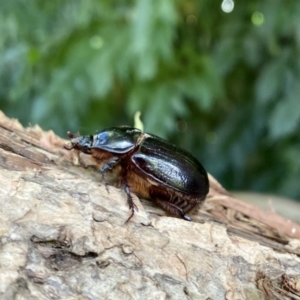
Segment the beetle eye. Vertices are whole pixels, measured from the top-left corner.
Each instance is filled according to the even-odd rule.
[[[86,143],[87,144],[82,145],[81,151],[85,153],[88,153],[90,149],[90,144]]]

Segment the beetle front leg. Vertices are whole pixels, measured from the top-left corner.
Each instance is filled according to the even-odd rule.
[[[102,176],[102,180],[104,181],[106,190],[109,192],[108,185],[105,179],[105,173],[108,171],[112,171],[115,166],[120,162],[120,159],[116,157],[113,157],[107,161],[99,170],[99,171]]]

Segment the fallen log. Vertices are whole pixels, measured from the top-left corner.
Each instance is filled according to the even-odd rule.
[[[108,193],[90,157],[70,151],[63,150],[63,146],[67,141],[60,138],[50,131],[45,133],[39,126],[23,128],[18,121],[9,119],[0,111],[0,224],[1,240],[0,263],[0,299],[300,299],[300,225],[273,212],[264,210],[235,198],[210,175],[210,191],[204,206],[192,215],[193,223],[169,216],[152,202],[134,197],[138,210],[129,223],[124,224],[130,213],[127,206],[126,195],[121,189],[111,186]]]

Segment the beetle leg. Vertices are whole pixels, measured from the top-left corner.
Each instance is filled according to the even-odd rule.
[[[138,209],[136,205],[133,201],[133,199],[130,193],[129,187],[126,182],[125,185],[125,191],[127,195],[127,199],[129,207],[130,211],[131,209],[131,214],[128,219],[127,219],[125,223],[128,223],[129,221],[134,215],[135,210],[138,211]]]
[[[103,180],[105,184],[105,188],[108,193],[109,193],[108,183],[105,181],[105,173],[107,170],[111,170],[111,168],[109,168],[109,166],[105,164],[106,165],[104,165],[99,169],[99,173],[100,172],[102,176],[102,180]]]
[[[179,207],[172,203],[158,199],[155,199],[158,204],[163,208],[168,211],[174,213],[178,216],[179,216],[183,219],[187,221],[192,221],[192,220],[188,215],[184,214],[184,211]]]
[[[192,221],[192,220],[188,215],[184,214],[184,211],[179,207],[172,203],[168,202],[166,202],[166,204],[176,209],[180,215],[182,219],[183,219],[187,221]]]
[[[116,157],[113,157],[107,161],[99,170],[99,171],[102,176],[102,180],[104,181],[106,190],[109,194],[109,190],[107,182],[105,180],[105,175],[106,171],[112,171],[114,167],[118,164],[120,160]]]
[[[185,214],[183,209],[179,206],[171,202],[172,201],[174,202],[172,195],[165,190],[160,188],[160,187],[155,186],[151,186],[149,191],[150,193],[151,198],[156,201],[158,205],[162,207],[165,210],[183,219],[188,221],[192,221],[192,220],[189,216]]]

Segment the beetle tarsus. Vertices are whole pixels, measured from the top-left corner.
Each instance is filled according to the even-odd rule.
[[[127,195],[127,199],[129,207],[129,209],[138,211],[138,208],[134,202],[132,197],[130,193],[129,187],[126,184],[125,189],[125,191]]]
[[[132,196],[131,196],[129,188],[127,184],[125,184],[125,191],[127,195],[127,200],[130,211],[131,209],[131,214],[127,220],[126,220],[125,224],[129,222],[132,217],[134,216],[135,210],[138,211],[138,208],[134,202]]]
[[[126,225],[131,219],[134,215],[134,209],[133,209],[130,216],[129,217],[125,222]]]
[[[99,171],[102,177],[102,182],[103,180],[105,184],[105,188],[107,192],[108,194],[109,192],[108,184],[105,180],[105,169],[106,171],[105,166],[107,165],[104,165],[104,167],[103,165]]]
[[[108,193],[109,193],[109,189],[108,184],[109,183],[105,182],[105,188],[107,192]]]
[[[192,219],[187,215],[183,215],[182,218],[187,221],[192,221]]]

